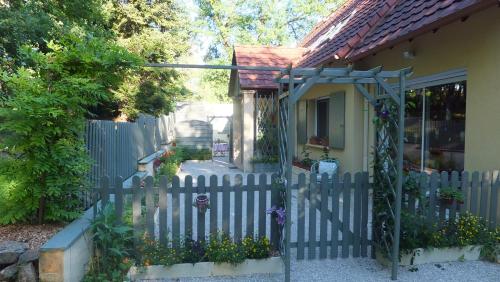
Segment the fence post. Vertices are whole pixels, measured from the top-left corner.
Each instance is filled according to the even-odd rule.
[[[140,228],[141,212],[142,214],[141,207],[142,194],[141,185],[141,181],[139,177],[138,176],[134,176],[132,180],[133,197],[132,210],[132,219],[134,232],[135,242],[136,247],[138,246],[141,231]]]
[[[166,175],[160,176],[159,199],[159,239],[161,244],[165,247],[167,246],[167,205],[168,195],[167,191],[168,187],[168,179]]]

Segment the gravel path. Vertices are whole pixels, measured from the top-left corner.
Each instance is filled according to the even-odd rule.
[[[362,281],[390,281],[390,270],[382,267],[375,260],[366,258],[326,260],[300,261],[292,261],[292,266],[291,281],[306,281],[310,282],[315,281],[351,281],[355,282]],[[500,281],[500,265],[492,263],[480,261],[472,261],[468,262],[459,262],[436,264],[427,264],[417,266],[413,271],[409,271],[410,267],[401,267],[399,273],[398,281],[429,281],[438,282],[442,281],[467,282],[475,281],[488,282],[495,282]],[[160,280],[163,281],[198,282],[233,281],[284,281],[283,275],[254,275],[252,276],[226,277],[206,278],[193,278],[173,280]]]

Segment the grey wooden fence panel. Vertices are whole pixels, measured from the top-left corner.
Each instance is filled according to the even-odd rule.
[[[210,232],[211,236],[216,236],[218,231],[218,202],[217,181],[217,176],[213,175],[210,178]]]
[[[180,234],[180,213],[181,209],[180,204],[180,180],[178,176],[174,176],[172,180],[172,232],[173,246],[176,248],[180,247],[179,246]]]
[[[480,186],[479,179],[480,175],[477,171],[472,173],[471,195],[470,206],[470,212],[475,215],[479,215],[478,203],[479,199],[479,192]]]
[[[247,212],[246,216],[247,220],[246,225],[246,236],[249,237],[254,237],[254,220],[255,198],[255,175],[253,174],[249,174],[247,178],[247,185],[248,189],[246,195],[247,195],[247,199],[246,203],[247,207]]]
[[[122,223],[123,213],[124,198],[123,195],[123,178],[119,176],[117,176],[115,181],[116,185],[115,192],[115,211],[117,223],[120,224]]]
[[[266,236],[266,209],[267,193],[266,189],[267,181],[267,175],[265,174],[260,174],[259,177],[259,206],[258,229],[259,227],[258,233],[260,238]]]
[[[351,176],[349,172],[344,175],[344,185],[342,194],[343,198],[343,210],[342,233],[342,257],[346,259],[349,255],[350,232],[350,207],[351,185]]]
[[[234,227],[234,240],[238,242],[239,241],[241,241],[242,237],[242,207],[243,203],[242,198],[242,193],[243,179],[242,175],[239,174],[235,176],[234,195],[234,213],[235,215],[234,220],[235,218]]]
[[[487,219],[487,215],[488,213],[487,209],[488,201],[488,196],[491,185],[491,173],[489,172],[483,172],[483,176],[481,186],[480,207],[480,215],[483,219]]]
[[[308,239],[309,243],[308,248],[308,259],[316,259],[316,244],[315,246],[316,238],[316,209],[317,199],[318,185],[315,181],[311,181],[309,188],[309,232]],[[311,173],[310,178],[311,180],[317,179],[317,175],[315,173]]]
[[[184,215],[184,225],[185,229],[184,231],[186,236],[190,236],[192,234],[193,230],[192,223],[193,225],[193,179],[191,175],[187,175],[185,178],[185,184],[184,191],[185,189],[184,200],[184,210],[185,208]]]
[[[304,251],[305,243],[304,245],[305,237],[305,195],[307,188],[305,174],[301,173],[298,177],[298,182],[297,205],[297,243],[298,241],[297,248],[297,259],[301,260],[304,259]]]
[[[205,216],[206,212],[199,209],[197,209],[197,237],[198,241],[206,240],[205,239]],[[205,182],[205,178],[203,175],[199,175],[197,179],[197,191],[198,195],[201,194],[205,194],[206,192]]]
[[[332,211],[331,216],[332,214],[331,223],[331,245],[330,258],[338,258],[338,245],[339,239],[338,241],[339,227],[339,215],[340,203],[339,198],[342,187],[339,181],[338,175],[334,175],[332,181],[333,192],[332,193]]]
[[[327,223],[328,215],[328,207],[329,183],[329,177],[327,173],[325,173],[321,176],[320,193],[321,197],[320,210],[320,244],[319,255],[320,259],[325,259],[327,256],[327,233],[328,221]]]
[[[140,238],[141,229],[142,229],[140,225],[142,212],[141,205],[142,196],[141,181],[139,177],[138,176],[134,176],[132,180],[133,197],[132,210],[132,219],[134,232],[134,236],[136,239]]]
[[[231,190],[230,181],[229,175],[224,175],[223,178],[223,183],[222,204],[222,229],[223,233],[228,234],[230,234],[230,194]]]
[[[168,241],[167,239],[168,233],[167,235],[168,229],[167,231],[168,218],[167,207],[168,195],[167,191],[168,187],[168,180],[167,176],[161,176],[159,184],[160,185],[159,194],[159,237],[160,243],[164,246],[166,246]]]
[[[360,257],[361,237],[360,231],[361,229],[361,207],[362,201],[361,197],[363,186],[363,173],[359,172],[355,174],[354,202],[353,221],[353,257]]]
[[[360,253],[361,257],[367,257],[368,252],[368,210],[369,198],[368,200],[369,193],[368,172],[362,172],[362,180],[361,203],[361,248]]]
[[[145,180],[145,185],[146,199],[145,197],[146,205],[146,219],[147,233],[149,237],[149,238],[153,239],[154,237],[154,223],[155,207],[153,191],[153,178],[152,176],[148,176]]]

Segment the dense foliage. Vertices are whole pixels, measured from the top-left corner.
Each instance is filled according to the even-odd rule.
[[[12,185],[1,184],[0,224],[30,219],[36,213],[38,217],[38,222],[63,220],[70,220],[79,214],[79,195],[84,185],[85,176],[89,163],[82,138],[82,134],[88,107],[97,106],[102,101],[108,100],[112,89],[116,89],[122,80],[123,74],[127,69],[138,64],[140,60],[122,48],[110,43],[106,39],[78,34],[65,34],[58,42],[52,41],[47,44],[48,52],[42,53],[27,46],[20,49],[20,54],[29,67],[19,67],[13,72],[3,71],[2,80],[6,87],[8,96],[0,110],[0,133],[6,134],[2,141],[2,146],[9,155],[9,173],[5,177]]]
[[[85,176],[90,163],[83,142],[83,130],[86,118],[113,118],[122,113],[132,118],[140,112],[157,115],[171,111],[176,97],[185,93],[181,75],[174,71],[159,71],[141,68],[145,61],[156,62],[175,59],[187,53],[189,28],[186,22],[185,11],[173,1],[129,1],[127,5],[110,0],[77,1],[73,0],[11,0],[0,2],[0,148],[2,156],[0,184],[0,224],[24,221],[68,221],[79,215],[79,195],[86,186]]]

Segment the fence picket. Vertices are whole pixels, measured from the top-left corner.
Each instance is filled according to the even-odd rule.
[[[500,188],[500,176],[497,174],[492,180],[490,200],[490,210],[489,208],[490,213],[489,218],[490,226],[491,228],[495,228],[497,226],[499,213],[498,210],[498,191]]]
[[[305,223],[305,194],[307,190],[305,175],[304,173],[300,173],[298,177],[298,183],[297,206],[297,259],[302,260],[304,259]]]
[[[166,247],[168,242],[167,233],[167,224],[168,226],[167,217],[167,205],[168,195],[167,191],[168,187],[168,180],[167,176],[163,175],[164,176],[160,176],[159,189],[159,239],[161,244]]]
[[[123,215],[123,207],[124,203],[123,190],[123,181],[122,177],[118,176],[117,175],[115,183],[116,182],[115,188],[116,186],[115,195],[115,211],[117,224],[121,224],[122,223]]]
[[[453,187],[453,188],[461,191],[459,177],[459,173],[456,171],[452,171],[451,178],[451,187]],[[449,210],[449,219],[451,220],[455,220],[456,216],[458,202],[454,200]]]
[[[480,173],[476,171],[472,173],[471,195],[470,204],[470,209],[471,213],[475,215],[479,215],[478,202],[478,196],[480,184],[479,181]]]
[[[440,224],[443,224],[446,219],[446,214],[447,206],[444,202],[440,200],[439,205],[439,218]],[[448,181],[448,172],[446,171],[442,171],[444,172],[441,172],[440,186],[440,190],[449,186]]]
[[[184,189],[185,192],[184,197],[184,222],[185,236],[191,238],[193,234],[193,229],[192,225],[193,221],[193,179],[191,175],[187,175],[185,178]]]
[[[134,233],[136,239],[140,238],[141,229],[140,225],[142,214],[141,202],[142,198],[141,180],[138,176],[134,176],[132,180],[133,197],[132,210],[132,217]]]
[[[332,221],[331,228],[332,228],[331,233],[331,245],[330,258],[338,258],[338,247],[339,239],[338,241],[339,229],[339,222],[340,194],[342,186],[339,182],[338,174],[333,176],[332,185],[333,192],[332,195],[332,214],[331,223]]]
[[[488,204],[488,197],[491,187],[491,172],[483,172],[483,177],[481,185],[480,209],[480,215],[483,219],[487,219],[488,212],[487,208]]]
[[[363,185],[363,175],[361,172],[357,172],[354,177],[355,181],[354,200],[353,223],[353,257],[360,257],[360,246],[361,236],[360,231],[361,227],[360,225],[361,217],[360,212],[361,214],[361,196]]]
[[[146,219],[147,233],[150,238],[150,239],[154,238],[154,220],[155,208],[154,204],[153,187],[153,178],[152,176],[148,176],[145,180],[145,186],[146,198],[145,196],[146,204]]]
[[[275,250],[278,250],[279,246],[279,226],[276,219],[278,215],[274,214],[271,216],[270,227],[270,239],[271,243]],[[278,178],[279,178],[277,174],[273,174],[271,177],[271,207],[273,207],[278,208],[276,209],[282,208],[282,204],[280,200],[280,193],[279,189],[276,188],[274,184],[278,182]]]
[[[368,241],[368,208],[369,198],[368,200],[369,192],[369,187],[368,176],[369,178],[368,172],[363,172],[362,177],[361,206],[361,211],[362,209],[361,216],[361,249],[360,251],[361,257],[367,257]]]
[[[222,229],[223,233],[229,235],[230,233],[230,191],[231,193],[230,180],[229,175],[224,175],[223,178],[223,192],[222,196],[223,200],[222,209]]]
[[[218,180],[216,175],[212,175],[210,178],[210,232],[211,236],[216,236],[218,231],[218,194],[217,190]]]
[[[325,259],[327,256],[327,233],[328,221],[327,223],[328,215],[328,207],[329,185],[329,177],[327,173],[324,173],[321,177],[320,192],[320,196],[321,200],[320,205],[320,242],[319,255],[320,259]]]
[[[350,235],[349,236],[350,226],[350,212],[351,180],[351,176],[349,172],[344,175],[344,185],[342,195],[343,201],[343,205],[342,238],[342,257],[346,259],[349,255]]]
[[[259,208],[258,213],[259,211],[258,233],[260,238],[266,236],[266,218],[267,220],[266,213],[267,191],[266,192],[267,180],[267,175],[265,174],[260,174],[259,179]]]
[[[427,218],[430,223],[433,223],[435,218],[436,218],[436,196],[437,186],[438,188],[439,175],[436,171],[431,174],[430,180],[429,199],[429,209],[427,214]]]
[[[460,205],[459,206],[459,210],[460,212],[470,210],[470,202],[471,194],[469,182],[469,173],[465,171],[462,172],[461,181],[461,187],[464,197],[464,203]]]
[[[197,212],[197,241],[201,241],[205,240],[205,216],[206,210],[204,211],[200,209],[196,208]],[[206,192],[205,181],[205,176],[201,175],[199,175],[197,179],[197,190],[196,190],[198,195],[207,193]]]
[[[110,177],[106,176],[101,179],[101,191],[100,189],[101,195],[101,206],[102,208],[106,207],[109,202],[109,178]]]
[[[234,195],[234,213],[235,215],[234,220],[235,218],[234,227],[234,240],[238,242],[241,241],[242,237],[242,207],[243,203],[242,199],[243,179],[242,175],[240,174],[239,174],[235,176]]]
[[[177,249],[179,248],[180,238],[181,237],[180,230],[180,210],[181,212],[180,203],[180,180],[178,176],[174,176],[172,180],[172,235],[173,247]]]
[[[247,193],[246,191],[247,199],[246,204],[247,208],[246,215],[247,222],[246,223],[246,236],[249,237],[254,237],[254,220],[255,198],[255,193],[254,195],[255,187],[255,175],[250,173],[247,177]]]
[[[310,178],[311,179],[309,189],[309,198],[308,196],[309,204],[309,226],[308,239],[309,243],[308,246],[308,259],[310,260],[316,258],[316,213],[317,195],[318,185],[316,181],[317,177],[316,173],[311,173]]]

